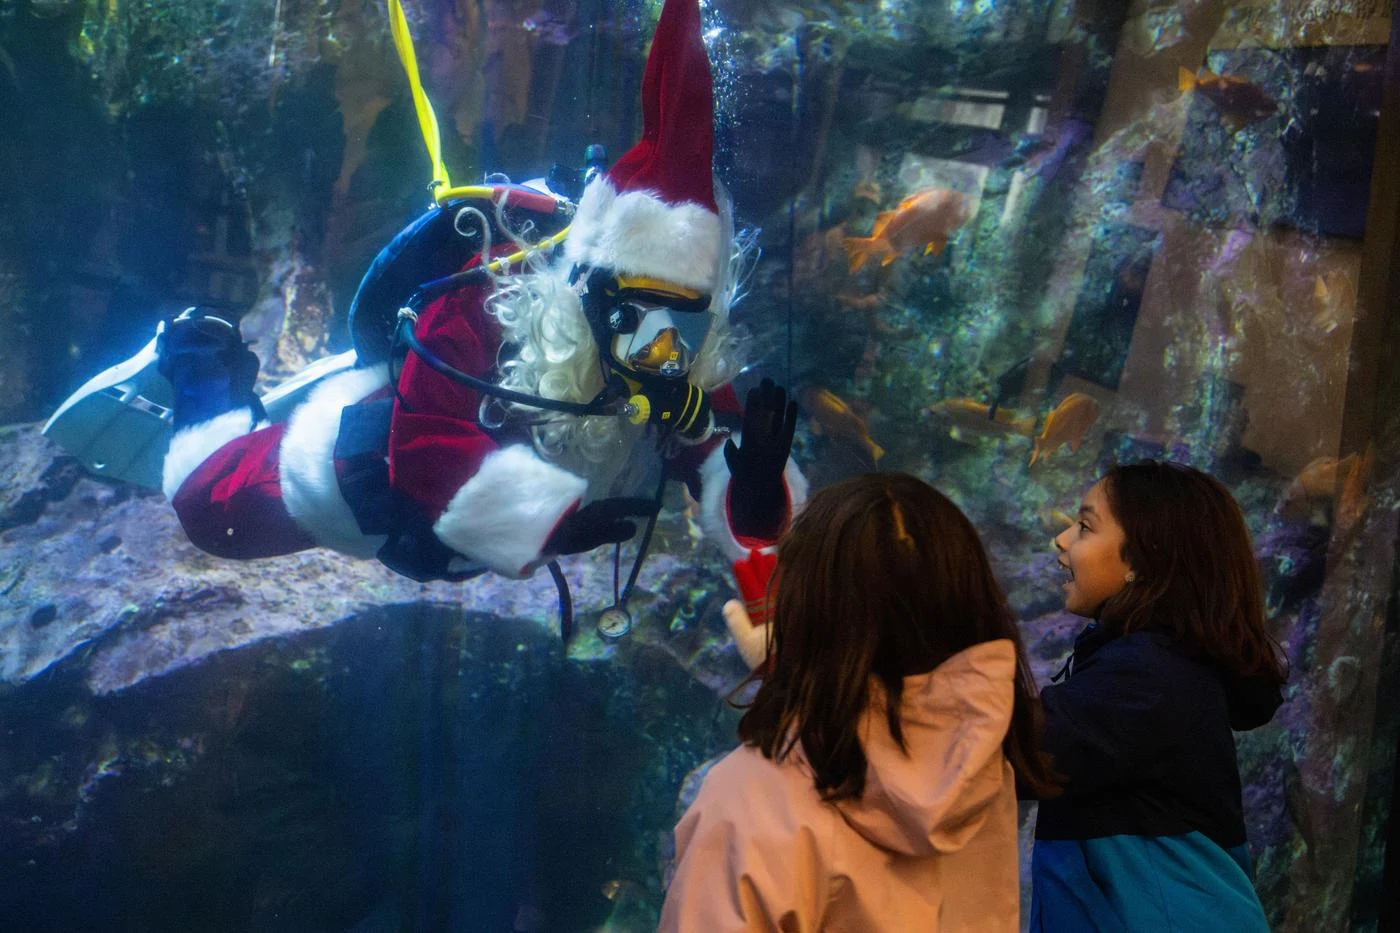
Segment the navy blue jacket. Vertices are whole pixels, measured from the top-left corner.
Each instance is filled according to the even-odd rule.
[[[1141,631],[1114,637],[1092,623],[1078,636],[1065,680],[1042,689],[1045,718],[1045,743],[1057,771],[1068,780],[1063,795],[1040,803],[1036,834],[1038,840],[1091,839],[1116,835],[1171,836],[1198,831],[1228,851],[1246,842],[1233,730],[1250,730],[1268,722],[1282,701],[1280,687],[1267,677],[1234,678],[1176,648],[1168,635]]]

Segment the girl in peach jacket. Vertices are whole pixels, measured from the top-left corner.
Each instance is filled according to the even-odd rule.
[[[756,697],[738,726],[744,744],[711,768],[695,801],[676,828],[677,864],[659,926],[666,933],[761,931],[877,933],[1019,930],[1016,785],[1053,793],[1048,769],[1035,747],[1034,688],[1014,622],[972,525],[948,499],[912,475],[863,475],[815,494],[781,543],[771,591],[773,622],[761,627],[767,650]],[[751,626],[742,604],[732,601],[725,610],[732,630]]]

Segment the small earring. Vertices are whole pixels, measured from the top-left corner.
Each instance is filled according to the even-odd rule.
[[[1136,576],[1134,572],[1128,571],[1125,575],[1124,579],[1126,583],[1132,583],[1136,581]]]

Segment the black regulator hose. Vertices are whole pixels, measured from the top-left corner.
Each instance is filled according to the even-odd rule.
[[[504,388],[493,382],[458,370],[427,349],[418,339],[414,329],[418,309],[430,300],[450,291],[468,286],[486,278],[487,274],[484,266],[424,283],[411,295],[399,312],[395,332],[395,341],[403,343],[432,369],[483,394],[527,407],[581,416],[620,414],[619,404],[608,399],[614,390],[606,385],[588,404],[552,399]]]

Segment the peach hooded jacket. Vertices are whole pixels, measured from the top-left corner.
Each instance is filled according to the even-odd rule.
[[[786,933],[939,933],[1020,930],[1015,776],[1001,749],[1012,715],[1016,658],[1012,642],[1000,639],[966,649],[927,674],[906,678],[901,713],[908,755],[902,754],[885,725],[882,698],[868,709],[861,739],[869,762],[865,792],[858,801],[822,802],[799,745],[782,765],[768,760],[755,748],[742,745],[711,768],[695,801],[675,828],[677,863],[658,928],[665,933],[725,933],[729,931],[782,931]]]

